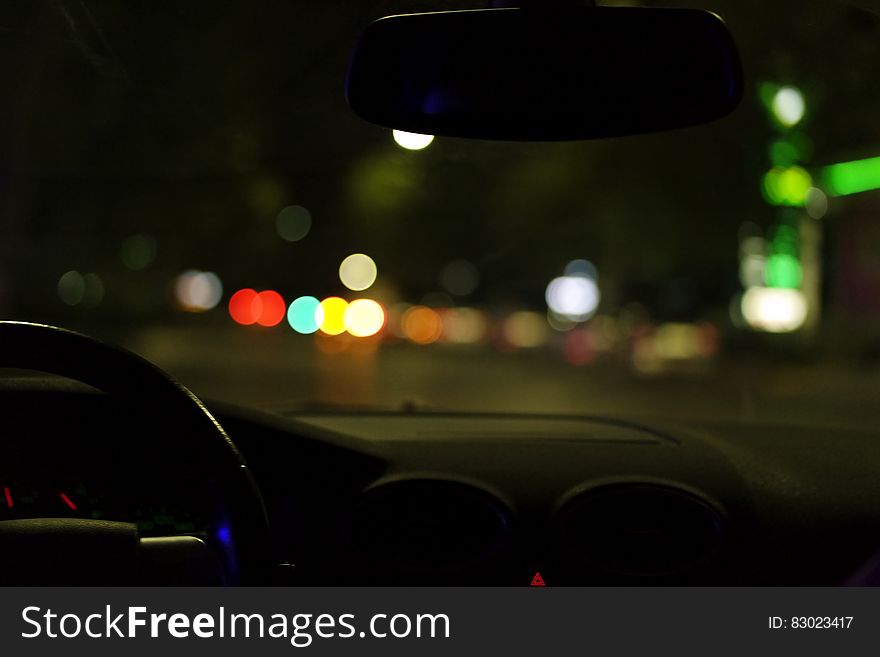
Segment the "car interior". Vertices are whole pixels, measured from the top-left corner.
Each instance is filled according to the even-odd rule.
[[[0,581],[3,585],[298,586],[812,586],[875,585],[880,549],[880,442],[878,432],[880,293],[880,126],[880,7],[871,2],[575,2],[243,2],[135,4],[28,0],[0,10],[3,59],[0,142],[0,369]]]

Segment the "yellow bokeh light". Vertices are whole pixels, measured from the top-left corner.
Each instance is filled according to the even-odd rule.
[[[329,335],[338,335],[342,333],[346,330],[344,317],[348,304],[345,300],[338,297],[330,297],[322,301],[316,311],[315,321],[319,326],[322,333]]]
[[[345,329],[354,337],[367,337],[377,334],[385,324],[385,312],[380,304],[370,299],[359,299],[350,303],[345,310],[343,318]]]
[[[510,346],[525,348],[534,348],[542,345],[548,340],[548,324],[544,316],[534,312],[526,311],[520,311],[512,314],[505,322],[503,326],[503,334]]]
[[[368,288],[375,282],[377,275],[377,267],[374,261],[367,255],[360,253],[355,253],[345,258],[342,262],[339,269],[339,276],[342,283],[349,289],[355,291],[362,291]]]
[[[431,144],[434,139],[434,135],[428,135],[397,130],[393,130],[392,134],[395,142],[404,149],[411,150],[422,150]]]

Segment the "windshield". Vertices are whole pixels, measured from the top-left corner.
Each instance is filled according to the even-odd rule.
[[[66,326],[124,345],[159,364],[203,397],[280,410],[316,405],[661,416],[875,427],[880,402],[880,16],[870,2],[811,1],[675,3],[713,10],[725,19],[741,51],[747,92],[737,111],[717,123],[654,135],[567,143],[507,143],[400,134],[364,123],[346,108],[343,89],[348,56],[362,26],[385,14],[475,6],[448,2],[237,2],[207,3],[22,0],[2,4],[0,30],[3,59],[0,141],[2,247],[0,315]]]

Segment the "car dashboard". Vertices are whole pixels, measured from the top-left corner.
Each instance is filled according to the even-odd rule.
[[[286,414],[262,412],[221,403],[207,404],[244,456],[263,496],[272,530],[273,585],[530,585],[538,572],[545,585],[841,585],[880,549],[880,480],[876,475],[880,454],[875,436],[866,432],[729,423],[683,423],[590,417],[409,412],[309,410]],[[151,454],[150,432],[174,430],[151,425],[150,418],[132,418],[126,405],[79,384],[29,380],[4,388],[5,439],[0,446],[0,518],[73,516],[137,522],[141,535],[216,535],[224,529],[211,482],[186,477],[191,464],[176,461],[173,453]]]
[[[296,566],[296,581],[306,584],[398,584],[529,585],[537,572],[548,585],[841,585],[880,549],[880,481],[875,475],[880,454],[875,435],[855,431],[721,423],[705,425],[582,417],[376,412],[305,412],[286,417],[265,416],[229,407],[217,407],[215,411],[248,458],[266,500],[279,555]]]

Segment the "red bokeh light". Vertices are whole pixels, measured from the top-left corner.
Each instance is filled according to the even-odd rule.
[[[260,292],[247,288],[235,292],[230,299],[228,306],[230,315],[235,322],[244,325],[258,324],[267,327],[277,326],[285,317],[287,309],[284,299],[276,291],[270,290]]]
[[[284,300],[278,292],[271,290],[259,292],[258,299],[260,303],[260,312],[255,321],[262,326],[270,327],[275,326],[285,319],[287,308]]]
[[[597,355],[593,344],[592,337],[587,329],[579,328],[565,334],[563,352],[566,361],[571,365],[578,366],[584,366],[588,365],[594,361]]]
[[[258,294],[255,290],[249,288],[240,290],[234,293],[229,301],[228,307],[230,315],[235,322],[244,325],[250,325],[255,323],[262,313],[262,302]]]

